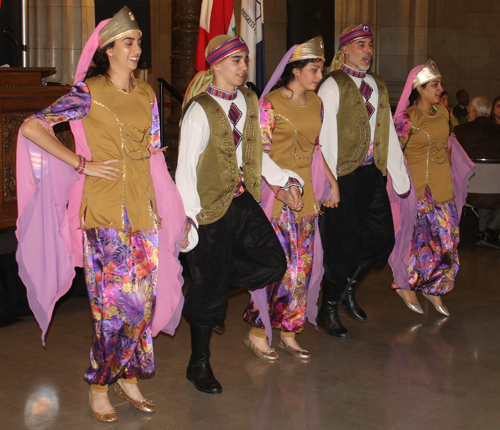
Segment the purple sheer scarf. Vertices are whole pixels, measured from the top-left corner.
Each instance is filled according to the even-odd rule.
[[[16,173],[17,177],[18,207],[17,231],[18,245],[16,256],[19,266],[19,274],[27,289],[29,304],[42,331],[42,341],[45,345],[45,337],[55,304],[69,289],[75,274],[74,267],[83,265],[83,237],[80,228],[79,213],[85,176],[77,173],[72,167],[46,152],[23,136],[20,129],[18,136]],[[159,265],[156,310],[153,322],[153,336],[161,330],[173,335],[180,319],[183,301],[182,290],[182,270],[177,258],[182,240],[185,216],[181,198],[170,176],[162,152],[151,155],[150,164],[151,174],[155,190],[159,216],[162,220],[162,228],[159,232]],[[105,20],[98,25],[86,44],[79,61],[75,78],[75,83],[83,80],[98,46],[98,33],[109,20]],[[90,151],[87,143],[82,120],[77,120],[70,123],[75,140],[76,152],[90,159]]]
[[[271,90],[281,77],[285,68],[295,49],[299,45],[295,44],[287,52],[280,62],[267,84],[259,100],[259,101],[263,99]]]

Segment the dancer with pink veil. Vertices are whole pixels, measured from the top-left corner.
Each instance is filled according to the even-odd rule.
[[[322,100],[314,92],[321,80],[324,63],[324,48],[322,36],[318,36],[290,49],[277,68],[260,99],[260,127],[264,149],[280,167],[291,169],[304,180],[302,200],[304,204],[296,211],[274,197],[280,190],[263,182],[262,204],[287,257],[287,271],[283,277],[265,288],[252,292],[252,300],[245,310],[244,319],[253,326],[244,341],[260,359],[274,360],[278,358],[276,351],[270,347],[272,328],[280,330],[278,346],[296,358],[304,360],[310,359],[311,354],[297,343],[296,336],[304,330],[307,318],[316,326],[317,304],[323,270],[322,261],[323,253],[318,227],[321,205],[332,208],[339,204],[339,192],[336,180],[323,159],[319,139],[323,116]]]
[[[443,91],[441,75],[435,62],[430,59],[425,64],[415,67],[409,75],[394,118],[396,128],[414,186],[410,197],[404,202],[393,193],[390,197],[397,236],[395,246],[389,260],[395,277],[392,286],[411,310],[418,313],[423,313],[415,292],[422,291],[423,295],[439,313],[449,317],[450,313],[441,298],[453,289],[459,268],[458,252],[460,215],[467,193],[468,181],[473,172],[473,164],[455,139],[450,136],[448,111],[440,102]]]
[[[85,46],[80,59],[73,88],[70,92],[26,121],[19,133],[17,156],[18,199],[19,213],[17,234],[19,243],[17,257],[21,279],[27,287],[30,305],[45,337],[55,303],[71,286],[75,266],[83,266],[91,307],[94,331],[90,353],[90,365],[83,377],[90,384],[89,403],[94,416],[98,421],[111,422],[119,419],[107,396],[108,385],[115,383],[115,393],[143,412],[155,412],[155,404],[143,397],[137,385],[137,379],[153,377],[155,370],[152,338],[161,330],[172,334],[180,318],[182,305],[181,272],[177,256],[180,249],[189,243],[184,232],[185,216],[181,199],[170,176],[160,147],[158,109],[154,92],[147,83],[133,77],[141,52],[141,32],[131,11],[125,6],[111,19],[100,23]],[[57,140],[52,129],[54,125],[69,120],[75,139],[76,155]]]

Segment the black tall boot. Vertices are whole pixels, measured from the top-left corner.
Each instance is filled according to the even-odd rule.
[[[363,322],[367,321],[367,316],[365,312],[361,309],[356,300],[355,295],[355,290],[360,281],[368,271],[359,267],[354,271],[354,273],[351,277],[347,278],[347,285],[345,289],[343,294],[340,299],[340,304],[349,316],[358,321]]]
[[[342,338],[350,337],[350,335],[346,328],[341,323],[338,313],[338,308],[339,300],[345,288],[345,285],[341,283],[329,280],[325,277],[323,280],[323,289],[321,306],[318,314],[317,321],[318,326],[323,329],[327,335]]]
[[[210,352],[209,347],[210,339],[213,327],[193,324],[190,324],[191,336],[191,342],[192,352],[186,374],[188,380],[192,382],[197,389],[203,392],[211,394],[218,394],[222,392],[222,388],[220,384],[215,378],[209,362]]]

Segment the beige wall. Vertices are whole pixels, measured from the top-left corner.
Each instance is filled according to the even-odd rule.
[[[397,103],[408,74],[413,67],[424,62],[430,57],[435,60],[442,73],[444,86],[454,103],[457,89],[466,88],[471,96],[485,95],[491,100],[500,93],[500,45],[497,41],[500,35],[500,0],[335,0],[335,40],[327,43],[335,43],[335,49],[338,49],[338,36],[345,27],[365,22],[370,25],[376,37],[375,44],[375,52],[372,70],[380,74],[387,82],[392,103]],[[265,23],[266,77],[268,80],[286,50],[286,0],[265,0]]]
[[[444,88],[450,93],[453,103],[455,92],[461,88],[467,89],[471,96],[484,95],[492,99],[500,93],[500,45],[497,41],[500,34],[500,0],[335,0],[335,41],[324,41],[338,46],[338,36],[343,28],[366,21],[372,28],[376,37],[375,46],[376,50],[372,69],[381,74],[387,82],[392,103],[396,103],[410,69],[430,57],[435,60],[443,75]],[[59,82],[72,82],[78,58],[82,48],[94,27],[94,17],[93,0],[29,0],[29,60],[31,66],[56,66],[59,72],[52,79]],[[156,77],[161,76],[171,81],[171,57],[172,3],[176,0],[151,0],[153,68],[148,71],[148,81],[157,90]],[[266,78],[270,77],[286,50],[286,0],[266,0],[264,9],[265,29]],[[236,21],[239,29],[241,0],[234,0]]]
[[[414,66],[424,63],[429,56],[436,62],[443,76],[443,86],[450,94],[451,101],[455,104],[455,92],[462,87],[468,90],[471,97],[485,95],[491,100],[500,93],[500,48],[497,40],[500,33],[500,2],[493,0],[376,0],[377,10],[375,17],[369,24],[375,23],[374,28],[376,39],[376,59],[375,70],[381,74],[387,82],[392,102],[397,103],[408,73]],[[336,0],[339,5],[358,3],[354,0]]]
[[[467,89],[471,97],[485,95],[492,101],[500,92],[500,45],[498,41],[500,34],[500,0],[441,0],[429,3],[428,53],[437,63],[443,76],[444,86],[451,94],[454,101],[456,91],[461,88]]]

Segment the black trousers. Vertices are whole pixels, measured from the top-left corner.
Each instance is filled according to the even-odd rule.
[[[394,246],[394,229],[389,199],[386,190],[386,179],[374,164],[366,166],[360,166],[354,172],[338,178],[339,187],[341,200],[338,207],[333,209],[322,207],[324,214],[319,220],[319,226],[324,252],[325,277],[331,281],[343,283],[360,267],[363,275],[372,269],[383,268]]]
[[[192,251],[186,254],[192,279],[192,283],[186,295],[183,314],[190,323],[213,326],[224,320],[230,288],[241,288],[252,290],[262,288],[280,279],[286,271],[286,257],[275,232],[263,211],[250,193],[245,192],[233,200],[226,214],[216,222],[198,227],[199,243]]]

